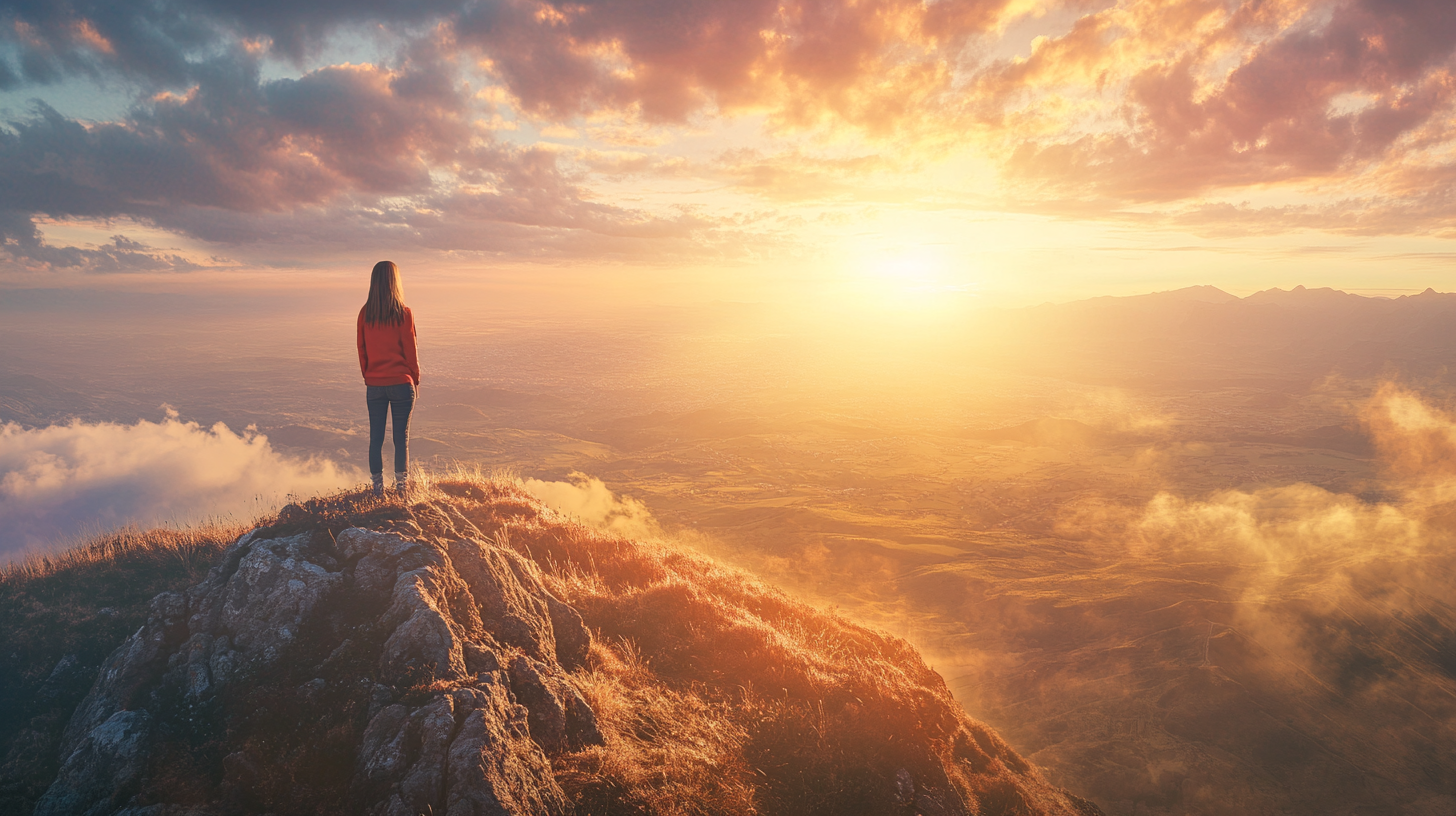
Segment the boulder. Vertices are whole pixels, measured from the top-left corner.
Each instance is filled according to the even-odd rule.
[[[34,816],[98,816],[113,813],[124,800],[144,771],[152,718],[144,711],[117,711],[100,724],[91,729],[64,761],[55,781],[36,805]]]
[[[61,771],[36,808],[39,814],[162,816],[250,811],[269,794],[311,781],[273,767],[295,756],[354,757],[339,789],[347,790],[349,811],[375,816],[564,814],[569,809],[547,756],[601,740],[592,711],[561,665],[579,665],[591,643],[579,613],[547,592],[533,563],[485,539],[457,512],[435,507],[420,519],[390,519],[385,529],[306,532],[269,538],[269,529],[256,530],[231,545],[205,580],[182,593],[165,593],[153,599],[147,621],[111,655],[65,731]],[[167,775],[178,756],[216,765],[186,771],[213,782],[211,801],[158,801],[153,780]],[[472,537],[444,540],[441,529]]]
[[[550,666],[519,654],[512,661],[509,668],[511,688],[517,698],[529,711],[528,722],[533,739],[550,754],[588,745],[600,745],[603,741],[594,713],[575,685],[559,672],[553,672]]]

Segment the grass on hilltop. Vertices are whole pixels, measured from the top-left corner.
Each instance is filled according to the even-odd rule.
[[[790,814],[794,816],[911,813],[910,803],[896,798],[896,780],[908,774],[920,789],[983,814],[1039,813],[1053,801],[1095,814],[1095,809],[1051,791],[996,734],[968,717],[909,643],[799,602],[709,558],[663,543],[633,542],[576,522],[541,506],[511,477],[462,471],[443,479],[423,479],[408,504],[354,490],[289,506],[259,523],[274,534],[377,525],[412,514],[428,534],[444,517],[425,506],[449,503],[487,536],[535,561],[551,591],[578,609],[595,636],[589,661],[572,675],[598,715],[606,744],[553,757],[553,769],[580,814]],[[144,619],[146,602],[155,593],[200,581],[208,563],[241,529],[125,534],[94,541],[51,560],[31,561],[0,574],[0,634],[7,649],[28,648],[3,674],[5,698],[34,698],[63,654],[83,651],[81,681],[53,704],[50,719],[15,726],[16,714],[0,724],[0,751],[51,753],[68,711],[85,691],[101,659]],[[0,808],[34,799],[57,764],[51,755],[45,765],[0,767]],[[268,809],[291,813],[289,803],[279,800]],[[116,611],[114,619],[99,612],[104,605]]]

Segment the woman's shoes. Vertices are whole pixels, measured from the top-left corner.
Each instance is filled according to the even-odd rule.
[[[395,472],[394,492],[402,497],[408,496],[410,488],[407,472]],[[373,496],[377,499],[383,499],[385,495],[385,481],[383,473],[373,473],[372,478],[372,488]]]

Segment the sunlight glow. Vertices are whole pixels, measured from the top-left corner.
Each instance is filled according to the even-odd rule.
[[[928,306],[947,294],[966,292],[971,287],[952,272],[954,265],[941,246],[933,245],[918,246],[895,248],[868,255],[858,262],[857,287],[868,297],[883,304],[903,306]]]

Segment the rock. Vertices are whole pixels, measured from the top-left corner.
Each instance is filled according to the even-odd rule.
[[[459,730],[450,747],[447,760],[446,816],[504,816],[508,814],[536,814],[551,816],[568,813],[569,807],[565,795],[552,777],[549,762],[529,738],[524,722],[524,710],[509,702],[505,689],[492,686],[473,701],[475,705],[464,714]]]
[[[439,505],[432,503],[421,503],[412,508],[416,520],[426,533],[442,541],[456,540],[474,535],[479,537],[479,531],[455,509],[446,505]]]
[[[298,691],[300,698],[307,702],[314,702],[327,687],[327,681],[323,678],[315,678],[298,687]]]
[[[556,661],[556,643],[552,620],[546,598],[550,596],[536,574],[534,566],[512,551],[485,543],[477,539],[465,539],[448,543],[449,556],[456,569],[468,585],[479,607],[479,615],[486,628],[502,643],[519,648],[538,660]]]
[[[482,533],[454,504],[446,504],[441,508],[453,523],[458,538],[484,538]]]
[[[171,651],[184,638],[186,602],[182,593],[167,592],[157,595],[150,603],[148,621],[106,660],[92,689],[78,706],[62,736],[61,751],[63,758],[69,756],[92,731],[122,709],[132,708],[159,679],[167,664]]]
[[[462,640],[448,613],[448,588],[439,570],[421,569],[409,572],[400,577],[395,586],[391,605],[383,620],[384,625],[393,629],[380,658],[381,679],[392,684],[428,683],[437,680],[458,680],[464,678],[465,668]]]
[[[390,687],[377,683],[372,683],[365,678],[362,682],[370,687],[370,700],[368,712],[368,717],[370,721],[385,707],[393,703],[394,695]]]
[[[118,711],[90,731],[64,761],[55,781],[36,805],[34,816],[98,816],[111,813],[121,804],[144,770],[151,719],[145,711]]]
[[[296,503],[290,503],[282,508],[277,515],[277,524],[282,525],[289,525],[299,523],[308,519],[310,515],[309,511]]]
[[[199,633],[190,637],[181,650],[174,658],[185,657],[186,671],[186,694],[193,699],[198,699],[212,687],[212,665],[214,638],[206,633]],[[231,664],[224,668],[220,663],[219,673],[225,675],[230,672]]]
[[[914,801],[915,787],[912,775],[908,769],[902,767],[897,770],[895,780],[895,797],[898,804],[903,807],[910,806]]]
[[[66,688],[84,683],[86,671],[84,666],[80,664],[79,654],[70,653],[63,656],[53,668],[41,685],[37,692],[37,699],[46,702],[54,700],[62,694]]]
[[[390,784],[401,778],[408,763],[405,727],[410,712],[405,706],[396,704],[384,708],[372,718],[364,734],[360,749],[360,772],[366,782]]]
[[[429,704],[415,711],[410,718],[409,727],[414,737],[411,752],[416,758],[399,785],[399,796],[413,813],[434,813],[441,808],[440,796],[444,789],[445,761],[455,727],[454,700],[450,695],[440,695]]]
[[[561,665],[579,665],[591,640],[576,611],[547,592],[534,565],[507,549],[475,538],[440,541],[440,530],[479,534],[453,507],[421,511],[431,537],[410,519],[389,520],[389,531],[347,529],[333,537],[322,531],[266,539],[269,530],[253,531],[230,546],[205,580],[182,593],[164,593],[153,599],[146,623],[111,655],[66,730],[61,772],[42,799],[36,813],[150,816],[282,811],[267,799],[313,782],[297,768],[275,769],[311,750],[341,769],[338,785],[350,811],[373,816],[563,814],[569,809],[546,756],[601,740],[594,714]],[[219,765],[186,771],[212,781],[207,803],[189,788],[178,802],[157,801],[157,781],[177,772],[166,765],[182,755]],[[70,671],[64,659],[53,674]],[[196,744],[215,746],[194,755]]]
[[[224,586],[216,623],[208,628],[230,635],[234,648],[271,663],[296,636],[299,628],[320,602],[342,584],[341,574],[311,560],[307,551],[312,533],[256,544]],[[207,615],[212,609],[211,604],[202,604],[197,615]]]
[[[572,607],[547,592],[546,600],[554,634],[557,658],[561,665],[569,669],[576,669],[585,665],[591,644],[591,635],[580,614]]]
[[[532,738],[550,754],[603,742],[594,713],[573,683],[566,677],[549,666],[525,656],[518,656],[511,661],[509,669],[511,688],[516,697],[530,712],[528,721]]]
[[[262,775],[258,762],[246,752],[238,751],[225,756],[222,762],[224,774],[224,785],[240,793],[244,794],[257,788]]]
[[[518,656],[510,664],[510,684],[515,697],[529,710],[528,721],[531,737],[549,753],[560,752],[567,747],[566,709],[546,675],[545,666],[525,656]]]
[[[490,684],[482,688],[465,688],[441,695],[413,711],[400,704],[383,709],[369,725],[361,746],[359,777],[377,804],[370,812],[379,815],[441,812],[443,794],[444,813],[477,814],[528,814],[565,813],[566,801],[538,744],[530,739],[525,710],[511,700],[507,690]]]
[[[328,568],[333,559],[317,551],[312,532],[275,540],[248,541],[246,549],[237,552],[236,565],[225,573],[215,572],[207,580],[187,592],[193,611],[186,625],[194,633],[187,645],[187,692],[196,699],[212,691],[215,684],[228,682],[233,674],[250,663],[272,664],[298,635],[300,629],[319,605],[343,585],[343,573]]]
[[[481,674],[487,674],[500,671],[502,667],[499,658],[494,650],[472,642],[466,642],[463,648],[467,672],[478,679]]]

